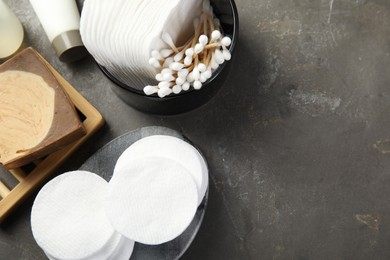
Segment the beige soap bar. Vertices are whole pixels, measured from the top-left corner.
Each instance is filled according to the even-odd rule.
[[[83,136],[86,132],[82,124],[72,103],[60,84],[35,51],[31,48],[28,48],[17,55],[0,66],[0,163],[7,168],[14,168],[22,166],[47,155],[78,139]]]

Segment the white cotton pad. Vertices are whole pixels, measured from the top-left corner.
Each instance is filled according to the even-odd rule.
[[[31,226],[33,235],[37,243],[48,255],[54,259],[105,259],[112,254],[119,244],[120,236],[113,228],[107,219],[104,209],[104,203],[108,188],[107,182],[99,176],[93,173],[85,171],[73,171],[61,175],[55,178],[44,186],[38,194],[33,205],[31,215]]]
[[[127,238],[123,236],[121,236],[121,239],[117,247],[113,253],[109,258],[106,259],[111,260],[129,260],[130,256],[131,257],[134,247],[134,241]]]
[[[154,245],[164,243],[173,239],[180,235],[190,224],[197,210],[198,196],[197,188],[195,183],[189,172],[179,164],[172,160],[158,157],[149,157],[125,162],[120,169],[115,168],[113,176],[109,183],[109,190],[106,202],[106,212],[109,220],[114,228],[120,233],[130,239],[145,244]]]
[[[136,142],[123,152],[119,158],[115,167],[114,176],[116,171],[126,166],[128,161],[136,161],[141,158],[150,156],[170,159],[180,164],[185,168],[186,168],[193,178],[198,188],[198,205],[201,203],[208,187],[208,169],[205,161],[196,148],[185,141],[175,137],[163,135],[155,135],[143,138]]]
[[[131,257],[134,247],[135,242],[117,233],[113,239],[111,239],[107,245],[96,253],[88,257],[81,259],[84,260],[93,260],[97,259],[112,260],[127,260]],[[56,259],[46,252],[44,252],[47,257],[51,260],[63,260],[61,259]],[[76,260],[75,258],[71,260]]]

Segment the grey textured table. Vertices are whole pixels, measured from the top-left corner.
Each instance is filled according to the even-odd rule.
[[[99,148],[119,135],[142,126],[157,125],[166,126],[183,132],[203,151],[210,165],[211,181],[208,206],[203,224],[196,239],[183,258],[188,259],[390,259],[390,254],[390,41],[390,2],[386,0],[273,0],[236,0],[240,16],[240,39],[235,52],[231,73],[218,95],[203,107],[183,115],[166,117],[149,115],[136,111],[119,100],[110,89],[111,82],[105,78],[91,58],[69,65],[59,62],[27,0],[12,1],[6,0],[23,23],[26,33],[26,42],[35,48],[101,112],[107,121],[106,125],[69,160],[58,172],[76,169]],[[33,198],[24,203],[0,228],[0,259],[43,259],[44,256],[33,240],[29,226],[29,215]]]

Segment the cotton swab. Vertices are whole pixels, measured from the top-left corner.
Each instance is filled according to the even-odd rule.
[[[158,95],[162,97],[170,94],[166,88],[170,88],[172,93],[176,94],[182,91],[187,91],[191,86],[195,89],[200,89],[206,81],[212,77],[212,73],[222,64],[231,59],[231,54],[228,48],[231,44],[231,39],[227,36],[223,36],[221,32],[219,20],[213,17],[212,8],[208,0],[203,2],[203,12],[200,17],[193,20],[194,32],[193,37],[180,47],[175,46],[170,35],[165,33],[161,36],[163,40],[171,49],[163,49],[156,52],[152,51],[150,63],[155,66],[157,70],[162,70],[156,75],[156,79],[160,82],[157,86],[158,90],[161,87],[165,89],[161,91],[157,90]],[[145,90],[149,93],[156,91],[150,87]],[[165,74],[166,67],[170,69],[169,74]]]

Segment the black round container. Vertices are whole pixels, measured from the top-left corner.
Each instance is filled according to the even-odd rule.
[[[125,102],[136,109],[142,111],[155,114],[168,115],[183,113],[191,110],[204,104],[212,98],[216,94],[223,84],[229,72],[231,61],[227,61],[220,66],[213,74],[211,78],[205,82],[200,90],[191,89],[188,91],[184,91],[179,94],[171,95],[160,99],[156,94],[148,96],[142,91],[127,85],[117,79],[108,71],[103,66],[99,66],[103,72],[111,81],[115,83],[112,88],[114,92]],[[213,7],[215,15],[219,18],[224,35],[231,37],[232,41],[229,49],[234,59],[234,49],[238,38],[239,22],[237,9],[234,0],[210,0],[211,4]]]

